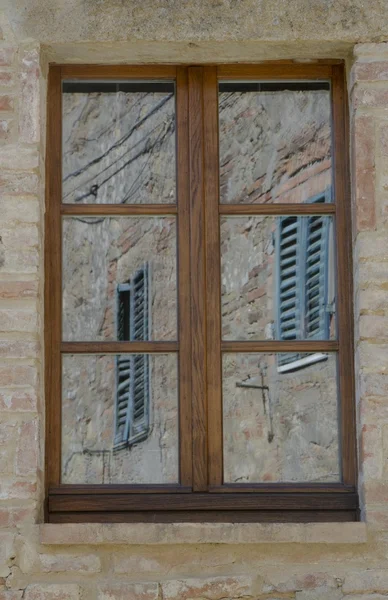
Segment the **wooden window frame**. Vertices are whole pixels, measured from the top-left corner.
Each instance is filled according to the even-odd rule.
[[[45,248],[45,314],[46,492],[45,519],[50,522],[213,521],[267,521],[274,522],[353,521],[359,518],[356,453],[353,348],[352,266],[348,154],[347,99],[343,61],[328,60],[302,64],[291,61],[272,62],[256,65],[184,66],[129,66],[51,65],[49,71],[47,118]],[[91,352],[112,354],[130,352],[179,352],[179,391],[180,485],[61,485],[61,354],[66,353],[87,353]],[[339,358],[340,422],[342,482],[330,484],[223,484],[222,437],[221,352],[337,352]],[[176,215],[178,226],[178,290],[179,320],[177,342],[61,342],[61,218],[66,215]],[[257,215],[323,214],[335,216],[338,290],[337,297],[338,341],[221,341],[220,276],[220,215]],[[61,204],[61,81],[67,79],[117,79],[170,79],[176,82],[177,161],[177,204],[143,205]],[[219,204],[218,161],[218,81],[231,80],[330,80],[332,98],[334,203],[317,205]]]

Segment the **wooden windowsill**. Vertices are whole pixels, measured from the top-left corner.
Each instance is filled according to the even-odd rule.
[[[51,545],[101,545],[105,544],[128,545],[194,544],[264,544],[268,543],[337,544],[361,544],[367,542],[367,530],[366,523],[357,522],[347,523],[286,523],[282,524],[274,523],[146,523],[100,524],[96,523],[44,524],[40,526],[40,543]]]

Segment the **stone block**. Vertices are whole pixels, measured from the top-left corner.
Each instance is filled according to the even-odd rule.
[[[297,591],[295,596],[295,600],[343,600],[343,594],[340,588],[336,590],[333,588],[321,587],[314,590],[309,590]]]
[[[15,555],[15,534],[8,532],[0,532],[0,577],[6,577],[9,575],[10,569],[9,570],[11,560]]]
[[[38,324],[36,311],[32,308],[25,310],[15,309],[17,310],[7,309],[0,309],[0,332],[16,332],[33,333],[37,332]]]
[[[249,596],[261,593],[262,589],[260,583],[256,583],[252,577],[248,576],[240,576],[235,577],[219,577],[203,579],[192,579],[169,581],[162,583],[162,592],[164,600],[191,600],[205,598],[208,600],[220,600],[226,598]]]
[[[8,95],[0,95],[0,111],[13,111],[14,107],[14,101],[12,96]]]
[[[79,586],[75,584],[61,583],[56,584],[42,583],[32,583],[27,586],[23,598],[26,600],[79,600],[81,591]]]
[[[37,298],[38,290],[38,280],[17,281],[11,280],[9,281],[0,281],[0,299],[18,299],[33,298]]]
[[[101,571],[101,565],[99,557],[95,555],[71,555],[43,554],[39,557],[43,573],[44,572],[70,572],[74,571],[80,573],[95,573]]]
[[[14,121],[11,119],[0,119],[0,141],[4,143],[9,141],[12,137],[13,133],[13,129]]]
[[[40,138],[40,80],[39,53],[37,49],[25,51],[22,58],[21,75],[21,94],[19,110],[19,136],[21,141],[27,143],[37,143]]]
[[[39,184],[38,175],[31,172],[27,172],[11,170],[7,171],[4,170],[0,172],[0,193],[8,195],[37,195]],[[1,120],[0,122],[0,137],[1,135]]]
[[[357,570],[346,576],[343,586],[343,592],[346,594],[354,593],[377,592],[388,592],[388,569],[369,569],[365,570]]]
[[[383,339],[388,338],[388,317],[384,316],[374,315],[362,315],[359,319],[359,335],[361,339]]]
[[[362,467],[362,471],[366,479],[377,479],[381,477],[383,473],[383,443],[381,427],[376,424],[364,424],[361,431],[360,438],[360,460]]]
[[[39,153],[37,147],[28,147],[17,144],[9,145],[0,148],[0,168],[2,169],[9,170],[24,171],[36,169],[39,165]],[[0,86],[1,84],[1,75],[0,77]]]
[[[26,476],[37,472],[39,440],[38,437],[39,431],[37,419],[22,424],[19,429],[18,436],[18,448],[16,458],[16,471],[17,475]]]
[[[375,124],[373,116],[361,115],[356,118],[354,122],[353,137],[353,173],[356,214],[356,227],[358,231],[373,229],[376,221],[375,198]]]
[[[0,48],[0,66],[4,66],[9,67],[12,65],[14,58],[16,50],[16,48],[12,47],[2,47],[4,48]]]
[[[111,582],[100,586],[98,593],[98,600],[158,600],[159,596],[159,587],[157,583],[137,583],[119,582],[115,583]]]
[[[37,408],[37,395],[35,391],[10,391],[6,392],[0,392],[0,412],[4,413],[8,411],[12,413],[35,412]]]
[[[18,365],[15,360],[14,364],[2,365],[0,367],[0,387],[23,386],[35,386],[37,381],[37,370],[35,366],[25,365]]]

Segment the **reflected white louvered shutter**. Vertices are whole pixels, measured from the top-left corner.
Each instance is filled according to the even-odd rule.
[[[327,302],[328,250],[328,219],[321,216],[312,216],[307,219],[306,252],[305,283],[305,335],[306,339],[327,339],[329,332],[329,315],[326,310]]]
[[[137,442],[146,437],[148,433],[149,423],[149,355],[131,355],[132,377],[132,384],[130,398],[130,408],[131,414],[128,439],[130,444]],[[131,340],[136,341],[144,341],[149,339],[148,289],[148,268],[146,267],[137,272],[132,280],[131,291]]]
[[[116,357],[116,394],[115,417],[115,428],[114,445],[116,448],[127,443],[128,438],[130,394],[131,380],[131,370],[130,357],[127,355],[120,355]],[[123,284],[118,287],[117,306],[117,337],[118,341],[128,341],[130,337],[130,327],[129,323],[130,309],[130,295],[129,284]]]
[[[301,316],[301,289],[302,283],[300,278],[301,274],[300,262],[301,248],[301,218],[294,216],[282,217],[278,221],[277,244],[278,248],[276,253],[278,264],[277,263],[278,283],[278,299],[277,332],[279,340],[290,341],[300,338]],[[294,354],[279,355],[278,360],[279,365],[283,365],[298,359],[298,355]]]

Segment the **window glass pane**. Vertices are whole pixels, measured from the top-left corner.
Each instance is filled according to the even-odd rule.
[[[221,217],[221,282],[222,334],[224,340],[257,340],[272,339],[290,341],[298,339],[332,339],[336,338],[335,315],[335,265],[332,217],[315,215],[278,217],[267,216]]]
[[[221,203],[302,203],[317,195],[326,195],[327,201],[332,201],[331,117],[329,82],[222,82],[219,89],[220,186]]]
[[[300,356],[290,354],[287,358],[289,370],[282,373],[281,365],[285,355],[258,354],[223,354],[223,424],[224,446],[224,479],[226,483],[297,482],[340,482],[336,354],[319,353]]]
[[[63,83],[63,203],[125,203],[129,204],[150,203],[175,203],[175,92],[174,82],[99,81],[79,82],[68,81]]]
[[[62,363],[63,378],[62,391],[62,482],[75,484],[130,483],[177,483],[179,478],[177,358],[175,354],[157,355],[64,355]]]
[[[175,340],[177,336],[176,329],[177,314],[176,251],[176,221],[174,217],[92,217],[71,217],[63,219],[63,337],[65,341],[114,341]]]

